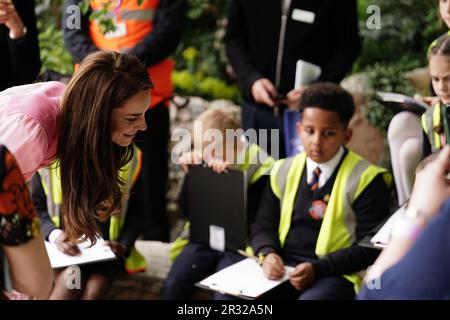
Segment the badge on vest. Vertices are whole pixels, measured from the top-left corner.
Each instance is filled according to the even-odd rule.
[[[315,14],[314,12],[298,9],[293,9],[292,14],[291,16],[292,20],[302,22],[311,24],[314,23],[315,19]]]
[[[323,219],[327,206],[327,205],[324,201],[320,200],[316,200],[312,202],[312,204],[309,209],[309,213],[312,218],[316,220],[320,220]]]
[[[116,30],[114,31],[110,31],[105,34],[105,38],[110,39],[119,38],[127,35],[127,28],[125,23],[123,22],[120,23],[116,22],[114,24],[116,28]]]

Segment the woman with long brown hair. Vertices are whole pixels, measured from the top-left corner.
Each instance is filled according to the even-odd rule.
[[[112,214],[120,210],[122,181],[119,176],[120,170],[133,156],[132,142],[137,132],[146,130],[144,114],[150,104],[150,90],[153,86],[146,69],[136,57],[112,52],[95,52],[85,59],[67,86],[58,82],[48,82],[10,88],[0,93],[0,139],[9,149],[16,158],[22,173],[28,181],[38,169],[48,165],[56,159],[60,164],[62,192],[62,223],[69,240],[80,241],[87,239],[94,243],[99,232],[96,219],[105,220]],[[100,217],[96,212],[104,212]]]

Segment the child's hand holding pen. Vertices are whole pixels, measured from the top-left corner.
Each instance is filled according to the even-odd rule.
[[[237,250],[240,254],[248,258],[255,260],[259,264],[260,264],[263,270],[265,276],[270,280],[279,280],[284,276],[285,272],[284,263],[281,257],[277,254],[273,252],[264,257],[261,262],[257,257],[248,255],[248,254],[241,250]]]
[[[267,255],[264,259],[262,266],[263,271],[266,277],[271,280],[278,280],[282,278],[285,274],[284,262],[283,261],[281,257],[277,254],[272,252]]]

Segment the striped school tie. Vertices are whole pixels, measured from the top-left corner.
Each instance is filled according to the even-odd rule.
[[[308,183],[308,187],[309,186],[311,191],[316,191],[314,190],[318,189],[319,183],[319,179],[321,172],[321,171],[319,167],[316,167],[313,172],[312,177]]]

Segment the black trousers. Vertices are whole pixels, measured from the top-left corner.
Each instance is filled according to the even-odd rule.
[[[138,133],[135,142],[141,149],[143,154],[142,169],[141,174],[143,177],[143,187],[146,200],[144,216],[145,218],[142,235],[144,240],[157,240],[165,242],[170,242],[169,229],[169,223],[166,208],[166,195],[168,175],[168,147],[170,126],[169,119],[169,111],[163,102],[146,112],[145,116],[147,127],[146,131]]]
[[[189,299],[196,288],[195,283],[200,281],[214,273],[242,260],[244,257],[236,253],[227,251],[225,253],[210,249],[208,245],[197,243],[189,243],[175,260],[167,276],[161,289],[160,296],[162,300],[185,300]],[[227,298],[226,297],[217,293],[213,298],[217,299]]]

